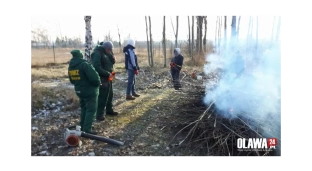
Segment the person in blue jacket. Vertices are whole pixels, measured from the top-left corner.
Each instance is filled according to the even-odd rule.
[[[123,51],[125,55],[125,69],[127,70],[128,78],[128,82],[126,92],[126,100],[133,100],[136,98],[134,97],[139,97],[140,95],[136,93],[135,86],[135,76],[138,75],[140,69],[138,65],[137,57],[134,51],[135,47],[135,43],[134,40],[130,39],[129,39],[127,44],[128,45],[123,48]]]

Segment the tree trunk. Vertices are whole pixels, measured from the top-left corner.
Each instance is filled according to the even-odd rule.
[[[217,45],[217,37],[218,33],[217,35],[218,26],[219,16],[217,16],[216,24],[215,35],[215,51],[218,52]]]
[[[197,53],[200,54],[202,54],[203,50],[203,44],[202,39],[203,41],[202,37],[203,39],[203,32],[202,28],[203,22],[203,16],[197,16],[197,46],[196,50],[197,48]]]
[[[91,56],[92,44],[92,40],[91,25],[91,16],[85,16],[84,18],[86,26],[85,44],[85,59],[90,62],[91,60]]]
[[[226,50],[227,40],[227,16],[224,16],[224,21],[225,19],[224,24],[224,47]]]
[[[236,16],[232,16],[231,32],[231,40],[233,41],[236,36]]]
[[[188,47],[190,57],[191,55],[191,36],[190,33],[191,35],[190,31],[191,33],[190,28],[190,19],[188,15],[188,32],[189,30],[188,39]]]
[[[151,61],[150,58],[151,60],[150,53],[150,47],[149,43],[150,45],[149,40],[148,27],[147,20],[147,16],[145,16],[146,28],[147,43],[148,58],[149,65],[151,66]]]
[[[121,40],[120,36],[119,27],[117,25],[118,30],[119,42],[119,53],[121,53]]]
[[[192,16],[192,41],[191,54],[193,60],[193,55],[194,41],[194,16]]]
[[[251,48],[249,48],[250,46],[250,42],[252,38],[252,17],[249,18],[249,23],[247,36],[247,40],[246,44],[247,42],[246,46],[247,50]]]
[[[154,66],[153,59],[153,41],[152,37],[151,24],[151,18],[149,15],[149,25],[150,39],[150,50],[152,51],[151,56],[151,66],[153,67]]]
[[[178,45],[177,41],[178,39],[178,34],[179,20],[179,16],[176,16],[176,20],[177,24],[176,22],[177,26],[176,24],[176,30],[175,43],[175,44],[176,49]]]
[[[273,42],[274,33],[275,21],[276,17],[274,16],[273,24],[272,29],[271,41]]]
[[[256,46],[255,47],[257,52],[258,48],[258,17],[257,15],[256,22]]]
[[[203,41],[204,51],[207,52],[206,49],[207,51],[206,46],[207,41],[206,43],[207,28],[207,16],[204,17],[204,22],[205,28]]]
[[[219,53],[220,55],[220,51],[221,47],[220,49],[221,39],[221,33],[222,25],[221,27],[222,23],[222,16],[220,16],[219,19],[218,33],[218,45]]]
[[[203,41],[202,43],[203,32],[202,28],[204,27],[202,27],[203,23],[203,16],[199,16],[200,18],[199,22],[200,20],[199,25],[200,23],[199,28],[200,33],[199,36],[199,54],[202,54],[203,50]]]
[[[248,30],[247,37],[249,40],[249,38],[252,33],[251,34],[252,21],[252,17],[250,17],[249,19],[249,23]]]
[[[165,16],[164,15],[163,22],[163,40],[162,44],[163,42],[163,47],[164,61],[164,67],[166,67],[166,31],[165,22],[166,24],[165,20]]]
[[[279,16],[277,27],[276,35],[276,39],[274,40],[278,41],[279,39],[280,32],[281,20],[281,16]]]
[[[196,16],[197,24],[197,30],[196,35],[197,33],[196,44],[196,52],[198,55],[199,51],[199,42],[200,38],[199,33],[200,35],[199,26],[199,16]]]
[[[237,28],[237,34],[236,32],[237,36],[237,40],[239,36],[240,24],[241,16],[239,16]]]

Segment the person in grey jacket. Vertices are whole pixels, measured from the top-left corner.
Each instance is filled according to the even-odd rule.
[[[128,82],[126,92],[126,100],[133,100],[136,98],[134,97],[139,97],[140,95],[136,93],[135,88],[135,75],[138,75],[139,71],[139,65],[138,67],[137,57],[134,51],[135,47],[135,43],[134,40],[130,39],[129,38],[127,46],[124,47],[123,51],[125,55],[125,69],[127,70],[128,76]]]

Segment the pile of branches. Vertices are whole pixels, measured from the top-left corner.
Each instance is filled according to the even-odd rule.
[[[177,132],[172,141],[174,140],[178,140],[178,146],[190,149],[190,155],[198,155],[205,156],[203,155],[216,156],[273,156],[280,155],[278,150],[273,150],[269,151],[265,150],[258,150],[242,151],[237,148],[237,138],[265,138],[260,133],[261,131],[250,126],[256,124],[250,122],[256,122],[251,118],[245,118],[237,117],[230,119],[226,118],[219,114],[213,102],[208,105],[203,103],[203,98],[205,95],[204,87],[198,86],[185,93],[189,97],[179,104],[178,109],[178,119],[175,123],[176,132]]]

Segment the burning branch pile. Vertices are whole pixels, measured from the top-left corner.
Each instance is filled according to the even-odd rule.
[[[247,151],[243,151],[237,148],[237,138],[244,138],[247,140],[250,138],[266,138],[262,133],[264,128],[268,128],[272,130],[278,130],[278,128],[267,120],[266,123],[262,122],[256,118],[244,117],[246,115],[237,115],[236,117],[230,118],[224,117],[216,107],[213,101],[209,104],[204,103],[203,99],[206,95],[205,87],[192,84],[188,84],[191,86],[186,93],[187,98],[182,102],[181,101],[178,107],[179,111],[179,119],[175,122],[177,130],[177,132],[173,139],[178,140],[178,145],[181,147],[186,147],[191,150],[190,154],[202,155],[225,156],[244,156],[248,155],[255,156],[267,156],[278,155],[278,150],[266,150],[256,149]],[[246,142],[247,147],[248,142]]]

